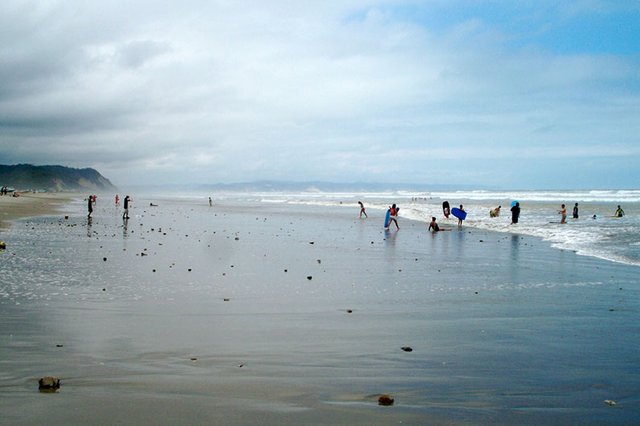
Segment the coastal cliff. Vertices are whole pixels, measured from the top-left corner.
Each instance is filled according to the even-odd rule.
[[[26,190],[32,190],[54,192],[73,192],[90,190],[98,192],[115,190],[115,186],[106,178],[94,169],[90,168],[79,169],[56,165],[38,166],[27,164],[21,164],[17,165],[0,165],[0,186],[6,186],[19,191]]]

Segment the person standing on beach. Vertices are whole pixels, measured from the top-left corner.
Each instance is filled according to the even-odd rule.
[[[459,218],[458,219],[458,227],[462,227],[463,223],[463,219]],[[465,212],[464,207],[463,209],[463,205],[460,205],[459,207],[460,211]]]
[[[117,193],[115,196],[115,205],[118,206],[119,206],[119,196]]]
[[[91,217],[93,210],[93,205],[92,198],[91,194],[88,198],[88,218],[92,218]]]
[[[520,211],[520,207],[519,202],[516,202],[514,206],[511,209],[512,216],[512,220],[511,224],[517,224],[519,219]]]
[[[567,212],[565,205],[566,204],[562,204],[561,206],[561,210],[558,211],[558,214],[562,214],[560,223],[563,224],[567,223],[566,222],[566,218]]]
[[[358,203],[360,206],[360,212],[359,216],[361,219],[364,214],[365,218],[368,218],[368,216],[365,210],[365,208],[362,202],[360,201],[358,201]]]
[[[448,201],[444,201],[443,204],[443,214],[445,218],[449,218],[450,212],[450,205]]]
[[[212,198],[210,197],[208,198],[209,204],[209,205],[211,208],[213,204],[212,203]]]
[[[615,217],[619,217],[619,218],[624,216],[625,214],[623,210],[619,204],[617,207],[617,209],[614,215]]]
[[[129,219],[129,204],[131,201],[129,196],[127,194],[124,199],[124,206],[123,219],[125,220]]]
[[[396,207],[396,204],[393,204],[390,208],[390,220],[389,224],[390,226],[391,222],[394,222],[397,228],[397,230],[399,230],[399,226],[397,220],[398,213],[399,209],[400,208]]]
[[[577,219],[579,218],[578,207],[578,203],[575,203],[575,204],[573,208],[573,219]]]

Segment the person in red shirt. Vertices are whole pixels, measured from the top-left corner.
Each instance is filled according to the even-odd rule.
[[[393,204],[390,208],[390,220],[389,227],[392,221],[393,222],[394,222],[397,228],[397,230],[399,230],[399,226],[397,220],[398,213],[399,209],[399,207],[396,207],[396,204]]]

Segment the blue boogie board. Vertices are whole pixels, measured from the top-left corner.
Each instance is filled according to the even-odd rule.
[[[467,213],[463,211],[458,208],[452,208],[451,210],[451,214],[457,218],[461,220],[465,220]]]
[[[390,209],[388,209],[386,213],[386,215],[384,224],[384,228],[388,228],[390,224]]]

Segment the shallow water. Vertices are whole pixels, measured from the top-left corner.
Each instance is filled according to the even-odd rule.
[[[284,424],[305,423],[361,424],[384,423],[628,423],[639,417],[640,375],[637,370],[640,328],[637,324],[640,296],[636,267],[599,260],[556,249],[534,237],[463,228],[436,234],[425,233],[424,223],[400,219],[401,231],[384,232],[376,219],[358,220],[356,211],[340,207],[230,200],[210,208],[198,199],[135,199],[132,218],[124,225],[116,208],[99,204],[90,225],[82,214],[83,202],[70,206],[80,214],[18,222],[4,238],[10,246],[0,257],[0,345],[0,410],[10,424],[36,424],[46,415],[54,423],[93,423],[162,424],[215,422]],[[61,377],[63,385],[57,395],[38,394],[37,377],[50,374]],[[390,393],[397,399],[394,407],[378,407],[375,400],[380,393]],[[614,408],[603,403],[608,399],[618,402]]]
[[[380,217],[380,210],[385,211],[392,202],[400,205],[400,217],[428,223],[434,215],[443,226],[456,226],[458,220],[451,216],[447,221],[442,214],[442,202],[448,200],[453,208],[462,204],[468,214],[465,226],[505,233],[535,236],[551,243],[554,247],[575,251],[579,254],[622,263],[640,266],[640,190],[580,191],[569,190],[556,192],[548,191],[466,191],[444,192],[417,192],[401,191],[385,193],[323,193],[319,192],[301,193],[260,193],[261,200],[269,202],[296,203],[332,207],[339,206],[358,211],[357,200],[363,200],[369,211]],[[518,226],[511,226],[510,204],[516,200],[520,202],[522,210]],[[560,205],[565,203],[568,215],[566,224],[560,224]],[[498,206],[502,206],[500,218],[490,218],[489,211]],[[623,218],[612,217],[618,205],[622,205],[626,214]],[[572,210],[576,201],[579,205],[579,216],[577,220],[572,219]]]

